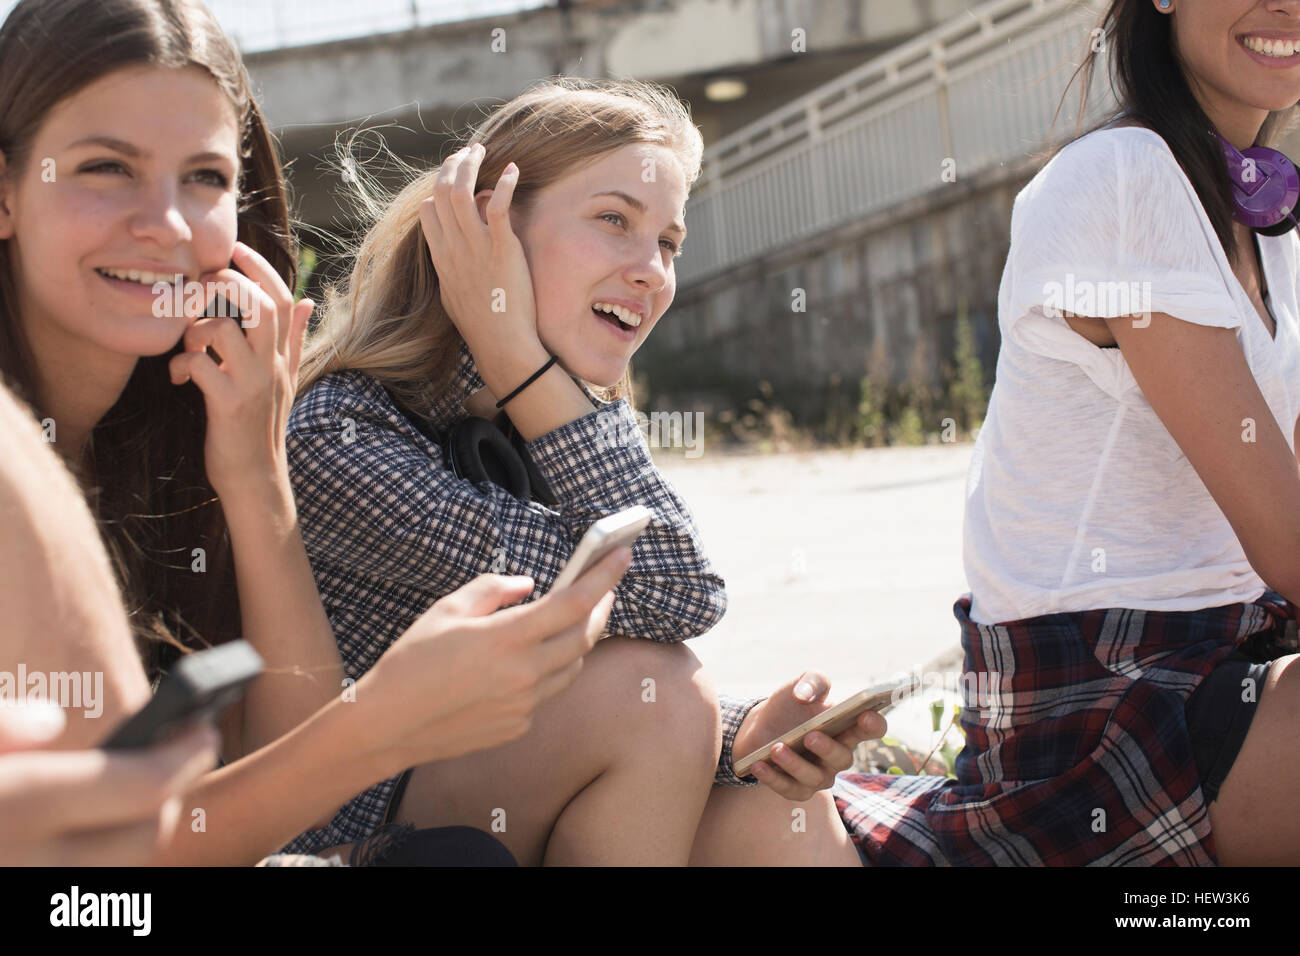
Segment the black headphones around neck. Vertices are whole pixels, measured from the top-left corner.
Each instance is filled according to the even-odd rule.
[[[457,477],[477,483],[489,482],[502,488],[520,501],[536,500],[549,506],[557,505],[557,500],[527,453],[526,443],[505,414],[499,415],[500,425],[486,419],[472,416],[460,421],[446,432],[439,432],[427,421],[409,410],[390,393],[390,398],[395,406],[414,428],[435,444],[446,449],[453,472]]]
[[[505,429],[484,418],[470,417],[458,423],[451,430],[447,444],[452,470],[459,477],[478,483],[489,481],[504,489],[520,501],[537,500],[549,505],[557,504],[555,499],[527,452],[525,441],[506,416],[502,416]]]

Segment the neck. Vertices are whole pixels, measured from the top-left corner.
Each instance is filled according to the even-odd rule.
[[[1202,108],[1217,131],[1240,152],[1255,144],[1264,123],[1269,117],[1269,111],[1235,102],[1226,102],[1212,91],[1192,82],[1193,92]]]
[[[29,328],[27,336],[35,362],[35,385],[41,416],[54,420],[54,448],[71,467],[79,464],[86,454],[93,429],[116,402],[124,390],[138,361],[137,357],[109,352],[80,340],[71,340],[49,333],[56,327],[45,322],[39,329]]]
[[[1264,121],[1269,115],[1265,112],[1257,117],[1246,118],[1229,116],[1222,119],[1216,119],[1211,113],[1211,118],[1220,134],[1226,139],[1239,151],[1243,151],[1253,146],[1257,140]]]
[[[470,415],[490,420],[494,419],[500,412],[495,406],[497,399],[487,388],[481,388],[469,396],[464,402],[464,408]]]

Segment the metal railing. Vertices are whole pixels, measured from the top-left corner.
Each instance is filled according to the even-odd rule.
[[[956,178],[969,178],[1008,162],[1023,161],[1027,154],[1047,144],[1053,117],[1069,79],[1091,40],[1103,0],[993,0],[837,78],[715,143],[704,152],[704,169],[688,204],[689,252],[679,263],[679,282],[686,285],[893,206],[940,186],[947,160]],[[1086,122],[1113,106],[1102,59],[1097,66]],[[1072,135],[1077,117],[1077,87],[1062,105],[1055,135]]]

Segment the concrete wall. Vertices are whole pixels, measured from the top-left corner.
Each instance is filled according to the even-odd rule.
[[[415,99],[428,111],[453,110],[469,102],[512,94],[530,81],[557,72],[662,79],[732,71],[791,58],[792,30],[805,31],[807,56],[891,45],[963,12],[964,0],[622,0],[615,3],[579,3],[569,15],[552,8],[499,17],[471,20],[397,33],[249,55],[248,61],[261,87],[261,100],[273,125],[339,124],[365,116],[389,114]],[[505,48],[493,47],[494,31],[500,29]]]
[[[946,184],[903,206],[684,290],[632,363],[635,372],[647,380],[655,407],[735,409],[758,394],[760,380],[771,384],[774,401],[790,410],[798,421],[815,424],[824,420],[834,391],[851,401],[864,374],[896,386],[906,383],[938,389],[955,349],[955,319],[963,297],[987,380],[991,383],[998,347],[997,292],[1009,244],[1010,214],[1015,195],[1034,172],[1028,164],[959,183]],[[806,312],[792,311],[796,289],[806,292]]]
[[[612,0],[582,3],[567,15],[552,8],[348,40],[251,54],[246,58],[262,105],[290,160],[301,220],[315,226],[328,226],[342,214],[335,199],[342,185],[326,163],[338,132],[357,126],[391,124],[384,135],[396,153],[419,165],[433,165],[446,154],[451,136],[481,117],[481,109],[510,98],[534,81],[551,75],[626,76],[669,84],[690,106],[707,144],[966,8],[965,0]],[[703,95],[706,84],[720,74],[744,80],[750,90],[743,100],[714,104]],[[791,32],[805,30],[806,53],[792,52]],[[493,30],[503,30],[504,51],[493,52]]]

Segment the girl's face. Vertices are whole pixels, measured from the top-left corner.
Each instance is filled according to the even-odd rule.
[[[0,240],[7,240],[23,329],[38,357],[110,355],[131,359],[165,353],[177,343],[189,321],[182,310],[173,308],[177,296],[156,296],[151,287],[157,279],[190,281],[229,264],[237,233],[238,130],[234,107],[208,74],[196,68],[133,67],[113,71],[53,107],[36,135],[23,171],[0,167]]]
[[[539,338],[569,373],[597,385],[612,385],[621,378],[631,357],[672,302],[676,286],[674,261],[686,233],[681,219],[688,189],[680,162],[669,148],[647,144],[625,145],[539,191],[518,227],[532,276],[536,300]],[[620,309],[621,315],[610,314],[598,305]]]
[[[1251,120],[1262,124],[1268,112],[1288,109],[1300,101],[1300,0],[1173,0],[1173,31],[1176,44],[1211,119],[1225,127],[1229,117],[1247,111]],[[1272,40],[1272,54],[1250,49],[1261,45]],[[1287,55],[1286,41],[1294,41],[1294,53]],[[1150,0],[1159,11],[1158,0]]]

